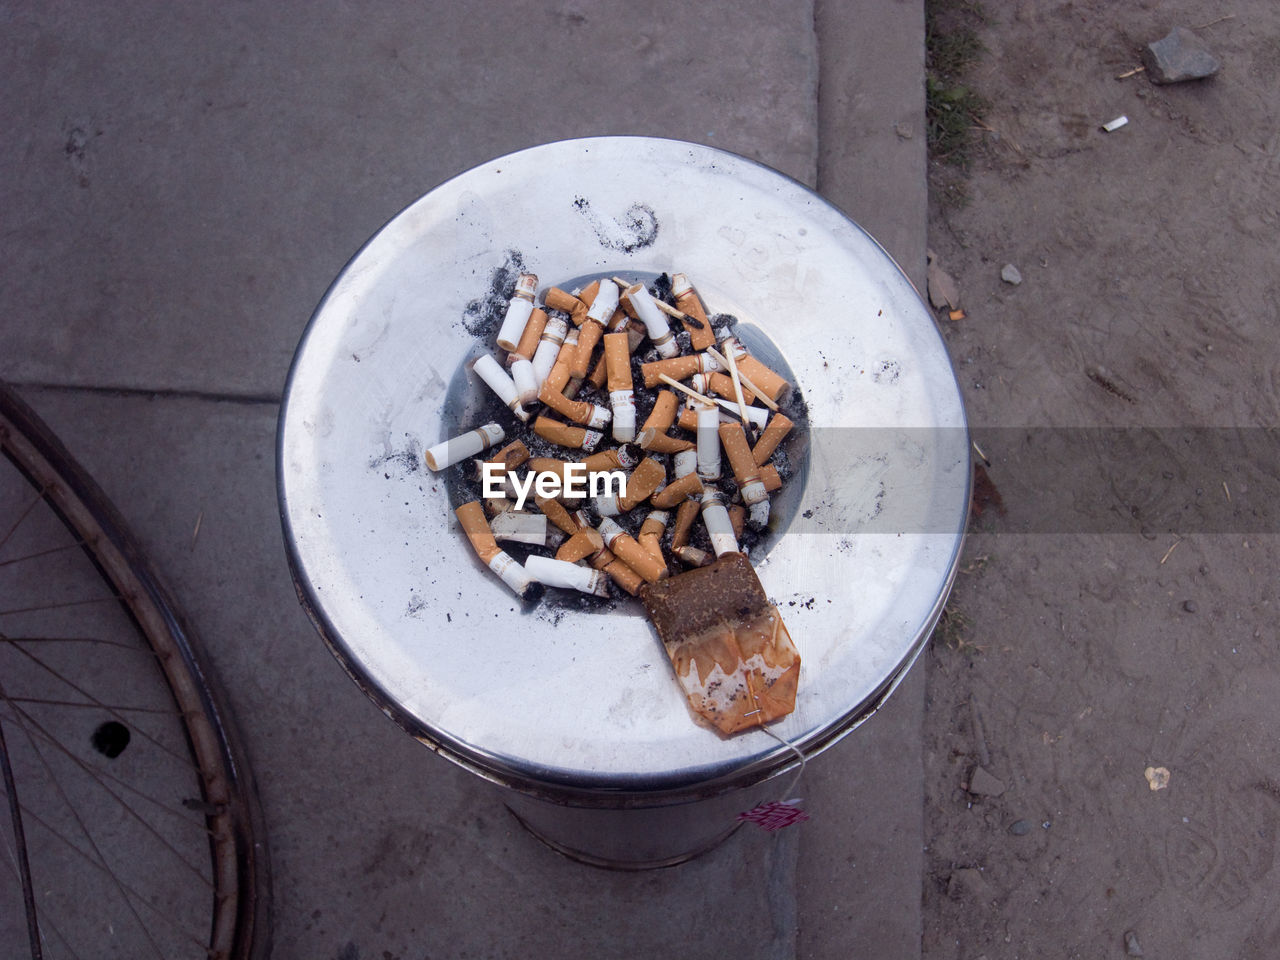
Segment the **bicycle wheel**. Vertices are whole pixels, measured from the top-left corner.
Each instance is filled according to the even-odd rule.
[[[269,879],[267,850],[252,779],[227,712],[190,634],[118,512],[42,421],[5,385],[0,386],[0,601],[0,756],[6,799],[0,806],[0,835],[9,868],[0,886],[0,956],[57,957],[205,957],[217,960],[261,960],[269,951]]]

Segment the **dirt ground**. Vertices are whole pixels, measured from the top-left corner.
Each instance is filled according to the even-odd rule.
[[[1277,506],[1258,496],[1258,473],[1234,456],[1238,444],[1257,441],[1267,462],[1253,466],[1274,480],[1276,437],[1257,429],[1280,425],[1280,123],[1280,6],[1269,0],[1215,3],[1028,0],[985,4],[981,55],[967,78],[989,105],[959,205],[946,197],[955,175],[939,170],[930,215],[930,246],[960,287],[965,319],[941,321],[968,405],[973,436],[991,462],[953,598],[930,650],[925,748],[927,864],[923,955],[927,958],[1094,957],[1271,958],[1280,956],[1280,890],[1273,875],[1280,810],[1280,656],[1276,630]],[[1140,64],[1139,50],[1179,24],[1196,30],[1224,64],[1214,79],[1157,87],[1143,73],[1116,79]],[[1187,457],[1199,470],[1196,480],[1162,466],[1160,452]],[[1125,444],[1139,435],[1157,454],[1132,457]],[[1147,768],[1167,768],[1168,786],[1151,790]],[[1123,113],[1129,125],[1109,134],[1099,126]],[[1016,287],[1000,278],[1011,262],[1024,278]],[[1076,489],[1078,466],[1093,482]]]

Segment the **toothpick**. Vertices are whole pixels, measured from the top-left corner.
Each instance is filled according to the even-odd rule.
[[[191,548],[193,550],[200,530],[203,518],[203,510],[201,510],[198,515],[194,527],[191,542]]]
[[[975,440],[971,440],[971,442],[973,449],[984,463],[985,466],[990,466],[991,462],[979,446]]]
[[[705,405],[711,407],[717,406],[711,399],[695,391],[665,374],[659,374],[659,379],[669,385],[673,387]]]
[[[736,400],[741,418],[748,432],[751,430],[746,409],[746,405],[741,387],[740,376],[736,363],[731,351],[726,357]]]
[[[1116,80],[1122,80],[1133,76],[1146,70],[1145,66],[1140,66],[1116,76]]]
[[[1169,558],[1172,553],[1182,540],[1180,539],[1172,544],[1160,561],[1160,565],[1163,565]]]
[[[1229,488],[1227,482],[1224,480],[1222,484],[1227,501],[1230,502],[1231,500],[1231,496]]]
[[[1224,21],[1230,20],[1235,18],[1235,14],[1229,14],[1203,24],[1197,26],[1193,29],[1204,29],[1208,27]]]
[[[761,390],[753,384],[751,380],[739,371],[738,376],[742,384],[748,389],[768,408],[775,413],[779,410],[778,405]],[[728,359],[713,347],[708,347],[705,351],[729,370],[730,366]]]

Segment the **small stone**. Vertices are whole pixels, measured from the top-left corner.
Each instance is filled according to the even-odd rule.
[[[1144,955],[1135,932],[1131,930],[1125,932],[1124,939],[1126,954],[1132,957],[1142,957]]]
[[[1006,789],[1004,783],[980,766],[975,766],[970,775],[968,789],[971,794],[982,796],[1000,796]]]
[[[894,131],[898,137],[905,140],[909,140],[913,138],[913,131],[909,124],[899,122],[894,124]]]
[[[1030,833],[1032,829],[1032,825],[1030,821],[1023,819],[1014,822],[1009,828],[1009,832],[1015,836],[1024,836]]]
[[[1016,286],[1022,282],[1022,277],[1019,271],[1015,265],[1010,263],[1004,265],[1001,271],[1001,279],[1005,282]]]
[[[1193,599],[1188,599],[1183,602],[1182,607],[1185,612],[1195,614],[1198,610],[1198,605]]]
[[[1199,37],[1186,28],[1176,26],[1166,37],[1150,44],[1143,50],[1142,59],[1152,83],[1167,84],[1212,76],[1220,70],[1221,64]]]

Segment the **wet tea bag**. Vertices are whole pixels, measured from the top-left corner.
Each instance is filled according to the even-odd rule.
[[[695,713],[725,735],[776,721],[794,710],[801,659],[776,607],[771,604],[745,554],[728,552],[710,564],[643,587],[641,599],[666,649],[678,679]]]

